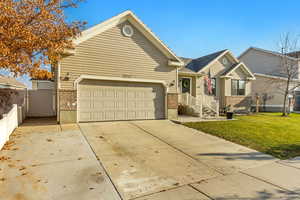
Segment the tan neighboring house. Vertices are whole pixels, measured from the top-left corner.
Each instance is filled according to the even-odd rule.
[[[211,113],[217,113],[222,110],[227,106],[231,106],[231,111],[242,112],[249,112],[251,104],[251,84],[255,77],[245,64],[241,62],[228,50],[222,50],[196,59],[182,58],[186,64],[179,71],[179,102],[194,108],[190,110],[199,116],[206,117]],[[201,106],[194,106],[199,105]]]
[[[75,122],[150,119],[177,118],[178,68],[183,66],[183,62],[140,20],[130,11],[127,11],[84,31],[80,37],[74,40],[75,48],[65,52],[61,61],[56,68],[55,75],[55,82],[57,94],[57,120],[62,123]]]
[[[0,116],[5,113],[7,113],[10,111],[12,104],[17,104],[18,106],[22,106],[26,107],[26,103],[27,87],[22,83],[16,80],[15,78],[6,76],[0,74]],[[24,118],[25,116],[26,110],[24,110]],[[7,98],[7,94],[9,94],[9,98]]]
[[[32,90],[39,90],[43,89],[41,90],[50,89],[54,89],[55,87],[54,81],[50,80],[43,80],[33,79],[31,80],[32,86]]]
[[[252,91],[252,95],[254,100],[258,95],[260,99],[260,111],[277,112],[281,112],[283,108],[283,103],[285,84],[286,78],[283,73],[280,72],[280,66],[282,62],[282,54],[275,52],[253,47],[251,47],[248,49],[239,56],[239,59],[245,63],[255,75],[257,79],[253,82]],[[300,60],[298,56],[297,52],[293,52],[287,57],[290,63],[292,63],[298,67],[299,72],[297,77],[292,81],[291,88],[295,88],[291,95],[289,95],[291,103],[291,110],[300,111],[300,89],[295,87],[300,84]],[[252,107],[255,107],[254,103]]]
[[[0,74],[0,89],[2,88],[15,89],[19,90],[23,90],[27,88],[24,84],[16,80],[15,78],[6,76]]]

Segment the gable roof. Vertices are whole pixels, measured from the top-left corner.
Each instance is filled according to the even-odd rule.
[[[214,53],[197,58],[196,59],[186,58],[181,57],[185,64],[185,68],[187,68],[193,71],[194,72],[198,73],[209,67],[212,64],[218,60],[223,56],[226,54],[230,55],[231,58],[237,63],[239,62],[228,49],[226,49]]]
[[[184,74],[196,76],[201,76],[202,74],[195,72],[187,68],[183,67],[181,68],[180,68],[178,72],[181,74]]]
[[[259,48],[255,47],[250,47],[245,51],[239,56],[238,55],[238,59],[239,59],[247,53],[248,51],[253,50],[254,50],[266,53],[277,56],[282,57],[283,55],[275,51],[272,51]],[[292,60],[300,60],[300,59],[297,59],[297,58],[290,56],[292,55],[287,54],[287,58],[291,59]]]
[[[138,30],[155,46],[166,56],[170,59],[179,63],[173,63],[175,67],[175,65],[179,66],[183,66],[183,62],[152,32],[134,13],[128,10],[103,22],[88,29],[82,32],[80,36],[76,39],[74,40],[74,44],[77,45],[103,32],[119,24],[128,20],[134,27]]]
[[[251,80],[252,80],[256,79],[254,75],[245,64],[234,57],[234,56],[229,50],[225,49],[226,50],[219,51],[196,59],[186,58],[181,57],[181,60],[184,61],[185,66],[179,70],[179,73],[184,74],[196,75],[200,75],[204,73],[199,73],[202,71],[206,68],[210,67],[214,62],[218,60],[223,56],[227,54],[230,55],[235,62],[236,63],[222,72],[221,77],[225,78],[230,76],[231,73],[240,67],[242,67],[243,71],[247,73],[251,78]]]
[[[184,63],[187,65],[185,67],[195,72],[199,72],[201,70],[217,58],[221,55],[224,55],[222,54],[228,50],[223,50],[221,51],[220,51],[207,55],[194,59],[193,59],[189,61],[186,57],[185,60],[189,62]]]
[[[0,88],[26,88],[26,86],[22,83],[18,81],[14,78],[6,76],[0,74]]]
[[[282,77],[271,75],[259,73],[254,73],[255,76],[258,76],[266,78],[275,79],[282,80],[286,81],[288,79],[286,77]],[[300,83],[300,79],[291,79],[292,82],[295,82]]]
[[[236,70],[237,69],[241,67],[242,67],[245,72],[247,72],[249,76],[250,76],[253,81],[255,78],[254,74],[249,70],[243,62],[240,62],[236,64],[226,70],[222,73],[221,77],[230,77],[230,74]]]

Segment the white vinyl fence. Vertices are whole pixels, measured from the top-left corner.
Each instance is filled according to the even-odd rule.
[[[19,106],[16,104],[14,104],[12,108],[8,113],[3,115],[3,117],[0,121],[0,151],[4,145],[9,139],[9,137],[13,131],[17,128],[19,124],[21,124],[25,117],[25,106]]]
[[[28,101],[28,107],[26,116],[29,117],[47,117],[56,116],[56,106],[55,108],[56,96],[55,91],[52,89],[39,89],[37,90],[28,90],[28,98],[27,103]]]

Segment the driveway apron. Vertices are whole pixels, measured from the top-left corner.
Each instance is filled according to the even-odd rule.
[[[178,124],[173,123],[167,120],[158,120],[156,121],[153,120],[149,121],[140,121],[132,122],[134,125],[169,144],[175,148],[180,150],[186,154],[203,163],[215,169],[223,174],[229,174],[270,163],[278,160],[273,157],[234,143],[222,139]]]
[[[98,157],[110,176],[113,182],[124,199],[129,199],[134,198],[191,183],[193,183],[220,175],[220,174],[203,164],[188,156],[142,130],[129,122],[104,122],[100,123],[84,123],[80,124],[81,129]]]

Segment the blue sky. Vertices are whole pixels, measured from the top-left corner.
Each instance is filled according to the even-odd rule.
[[[168,46],[179,56],[195,58],[207,54],[224,49],[230,49],[237,56],[250,46],[258,47],[271,50],[279,50],[278,43],[280,36],[284,33],[289,32],[293,35],[300,35],[300,0],[294,0],[205,0],[184,0],[180,1],[172,0],[113,0],[105,1],[99,0],[88,0],[79,4],[78,8],[66,10],[65,13],[68,21],[77,20],[82,20],[88,22],[87,28],[101,22],[126,10],[131,10]],[[29,77],[21,77],[20,80],[30,86]]]
[[[287,0],[283,1],[275,0],[196,0],[177,1],[165,0],[138,0],[117,1],[113,0],[107,1],[86,0],[86,2],[79,4],[79,8],[67,10],[66,13],[68,20],[83,20],[88,22],[88,27],[99,23],[126,10],[131,10],[168,46],[179,56],[193,57],[197,57],[223,49],[229,49],[237,56],[250,46],[254,46],[271,50],[279,50],[277,43],[282,33],[289,32],[295,35],[300,34],[300,1],[294,0]]]

